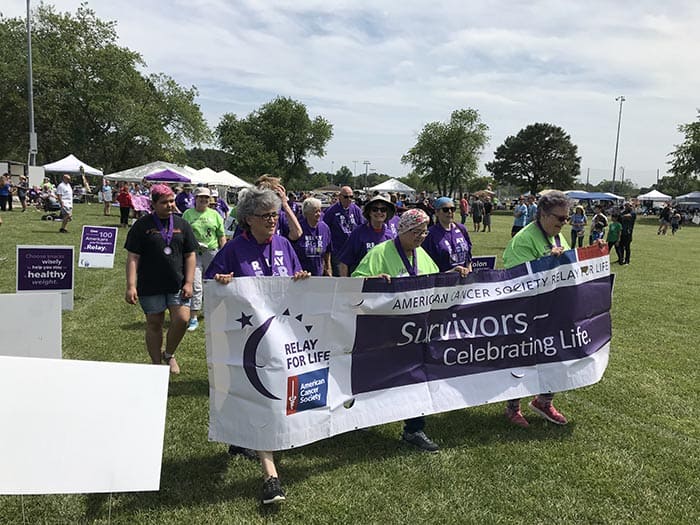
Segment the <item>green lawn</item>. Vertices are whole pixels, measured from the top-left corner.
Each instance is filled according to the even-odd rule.
[[[570,425],[559,428],[533,416],[527,431],[507,424],[500,403],[429,417],[427,433],[443,447],[439,454],[427,455],[408,450],[398,440],[401,423],[392,423],[363,432],[352,432],[278,455],[280,472],[289,500],[276,511],[258,505],[261,477],[257,463],[227,457],[225,445],[207,442],[208,388],[203,329],[186,335],[177,357],[184,373],[171,379],[160,492],[119,494],[107,495],[0,496],[0,523],[23,523],[23,512],[27,523],[106,523],[111,508],[111,523],[441,523],[698,523],[700,519],[700,394],[697,362],[700,310],[700,227],[685,227],[675,236],[657,236],[655,220],[640,218],[636,227],[630,266],[612,266],[616,276],[613,312],[613,337],[610,363],[601,383],[556,396],[557,407],[570,418]],[[64,358],[147,363],[141,309],[124,303],[124,250],[119,248],[114,269],[76,269],[74,310],[63,314]],[[81,225],[118,225],[118,212],[103,218],[100,205],[77,205],[69,234],[58,234],[59,223],[41,221],[36,211],[4,213],[0,232],[0,293],[14,293],[16,244],[75,244],[77,251]],[[492,233],[473,234],[474,254],[500,256],[508,240],[512,218],[497,214]],[[111,443],[104,443],[104,454],[109,454]],[[123,229],[118,244],[123,246]]]

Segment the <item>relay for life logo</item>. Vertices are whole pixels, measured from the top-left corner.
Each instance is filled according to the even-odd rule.
[[[279,367],[279,363],[273,363],[273,359],[283,359],[283,365],[287,372],[287,382],[285,396],[286,411],[287,415],[315,408],[326,406],[328,383],[328,363],[330,359],[330,350],[323,349],[319,344],[319,338],[312,336],[313,325],[303,324],[303,314],[293,316],[287,308],[281,315],[272,316],[263,321],[259,326],[253,328],[253,316],[242,312],[237,320],[241,325],[241,330],[251,326],[252,331],[245,342],[243,356],[243,366],[246,377],[255,390],[268,399],[281,400],[282,394],[275,385],[266,384],[264,371],[267,366]],[[279,349],[280,333],[288,336]]]

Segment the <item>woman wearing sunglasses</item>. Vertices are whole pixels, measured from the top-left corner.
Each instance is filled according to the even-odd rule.
[[[472,244],[466,227],[461,224],[455,222],[456,205],[450,197],[440,197],[433,203],[436,213],[437,223],[430,228],[428,235],[424,241],[422,246],[438,266],[441,272],[446,272],[452,270],[464,270],[463,274],[471,271],[471,250]]]
[[[339,256],[339,272],[341,277],[349,277],[370,249],[383,242],[395,238],[396,233],[388,224],[395,213],[395,207],[388,196],[379,194],[371,198],[364,206],[363,213],[366,222],[354,229],[350,235]]]
[[[520,264],[547,256],[559,256],[570,248],[565,235],[561,234],[562,227],[566,224],[568,218],[569,200],[565,194],[559,191],[551,191],[541,197],[538,204],[535,220],[517,233],[511,240],[504,251],[503,258],[505,268],[510,268]],[[528,405],[537,414],[551,422],[560,425],[567,425],[567,420],[552,404],[554,393],[538,394]],[[515,425],[525,428],[530,425],[523,415],[520,408],[520,399],[508,400],[505,414],[508,420]]]

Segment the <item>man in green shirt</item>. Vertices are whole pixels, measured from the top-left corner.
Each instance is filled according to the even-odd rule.
[[[560,191],[551,191],[540,198],[535,220],[514,235],[503,253],[504,268],[510,268],[520,264],[547,256],[558,256],[570,248],[564,235],[561,235],[561,229],[568,220],[569,202],[568,197]],[[567,424],[567,419],[551,404],[555,393],[544,393],[537,396],[529,403],[529,407],[536,413],[551,422],[561,425]],[[515,425],[525,428],[530,425],[523,415],[520,408],[520,399],[508,400],[505,413],[508,420]]]
[[[198,188],[195,192],[195,207],[187,209],[183,215],[183,219],[191,225],[195,237],[199,244],[196,254],[196,264],[191,305],[190,319],[187,330],[192,332],[198,328],[198,315],[202,305],[202,278],[203,272],[208,266],[216,253],[226,242],[223,220],[220,214],[209,206],[212,192],[207,188]]]

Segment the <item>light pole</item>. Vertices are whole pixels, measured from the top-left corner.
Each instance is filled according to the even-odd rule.
[[[331,185],[333,183],[334,175],[334,161],[331,161],[331,174],[330,181]]]
[[[356,176],[357,165],[358,161],[357,160],[353,160],[354,167],[353,174],[353,179],[356,179],[357,174]]]
[[[365,166],[365,178],[364,183],[365,189],[367,186],[367,181],[369,165],[372,163],[366,159],[363,163]]]
[[[617,130],[615,151],[614,160],[613,170],[612,175],[612,193],[616,192],[615,191],[615,185],[617,165],[620,132],[621,122],[622,106],[624,101],[626,100],[624,96],[619,96],[614,100],[619,101],[619,112]]]
[[[28,67],[28,98],[29,120],[29,142],[28,165],[32,166],[36,165],[36,156],[38,148],[37,136],[35,132],[34,123],[33,92],[33,75],[32,58],[31,35],[31,23],[30,0],[27,0],[27,18],[26,22],[27,30],[27,45]]]

